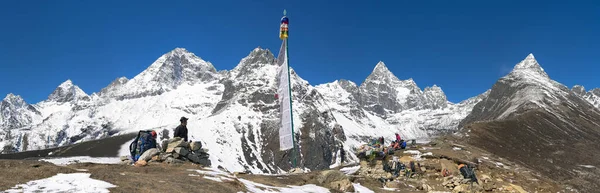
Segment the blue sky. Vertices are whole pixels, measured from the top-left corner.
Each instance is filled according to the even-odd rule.
[[[204,59],[213,63],[218,70],[231,69],[254,48],[261,46],[277,52],[281,42],[278,38],[279,22],[283,9],[287,9],[290,20],[290,37],[289,41],[290,63],[299,75],[314,85],[341,79],[348,79],[360,84],[370,73],[378,61],[384,61],[390,70],[401,79],[413,78],[422,89],[433,84],[441,86],[450,101],[457,102],[483,92],[491,87],[497,79],[509,72],[516,63],[532,52],[552,78],[570,87],[578,83],[589,89],[600,86],[600,3],[596,1],[579,1],[575,3],[567,1],[394,1],[271,1],[182,1],[69,1],[5,1],[0,3],[0,95],[11,93],[20,94],[28,103],[35,103],[45,99],[63,81],[70,79],[89,94],[97,92],[118,77],[125,76],[131,79],[163,54],[177,47],[184,47]]]

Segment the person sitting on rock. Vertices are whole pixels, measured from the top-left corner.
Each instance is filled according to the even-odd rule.
[[[399,134],[397,133],[395,133],[396,141],[396,142],[400,142],[402,140]]]
[[[185,117],[181,117],[180,120],[180,124],[179,126],[175,128],[174,135],[174,137],[179,137],[183,139],[184,139],[185,142],[190,142],[192,141],[188,141],[188,135],[187,122],[188,118]]]

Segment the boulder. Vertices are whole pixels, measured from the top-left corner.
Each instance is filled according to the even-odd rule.
[[[160,155],[160,160],[164,160],[163,161],[167,160],[167,158],[171,157],[172,159],[173,155],[169,153],[163,153],[161,154]]]
[[[168,140],[163,140],[161,143],[161,150],[162,152],[166,152],[168,147]]]
[[[159,162],[163,161],[161,160],[159,155],[156,155],[152,157],[151,161]]]
[[[328,187],[329,188],[337,190],[344,192],[355,192],[354,187],[352,183],[349,179],[346,179],[338,181],[332,182],[331,182]]]
[[[133,164],[133,161],[128,159],[129,160],[124,160],[120,162],[121,164],[125,165],[129,165]]]
[[[174,152],[178,154],[183,157],[185,157],[189,154],[189,150],[187,148],[181,147],[175,147],[174,150]]]
[[[387,183],[386,181],[385,187],[390,188],[392,188],[399,189],[403,187],[401,183],[397,181],[388,181]]]
[[[462,185],[457,186],[453,189],[452,193],[466,193],[470,192],[469,189],[469,185],[465,184],[460,184]]]
[[[166,149],[165,152],[173,152],[174,148],[181,147],[189,147],[189,144],[179,137],[175,137],[168,140],[167,141],[168,144]]]
[[[197,151],[201,149],[202,147],[202,143],[199,141],[193,141],[195,142],[191,142],[190,145],[189,143],[191,151]]]
[[[317,181],[320,183],[318,184],[329,184],[332,182],[340,181],[348,178],[345,174],[337,170],[324,170],[326,171],[322,171],[317,177]]]
[[[300,174],[305,172],[300,168],[294,168],[290,170],[289,173],[296,174]]]
[[[460,174],[458,167],[453,161],[445,159],[441,159],[440,162],[442,169],[447,169],[451,175],[456,175]]]
[[[144,160],[140,160],[136,161],[134,166],[139,167],[146,166],[147,164],[148,163]]]
[[[492,183],[485,183],[483,184],[483,188],[484,190],[489,192],[498,189],[498,188],[495,182],[490,182]]]
[[[210,159],[209,161],[208,156],[206,156],[199,154],[188,154],[186,158],[190,160],[191,162],[202,165],[206,167],[207,167],[211,165]]]
[[[147,161],[151,160],[153,156],[154,156],[161,152],[156,148],[153,148],[146,150],[139,158],[138,160],[143,160],[147,162]]]
[[[432,187],[427,184],[423,183],[419,188],[421,190],[427,191],[428,192],[432,190]]]

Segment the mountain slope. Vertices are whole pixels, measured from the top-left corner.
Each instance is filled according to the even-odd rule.
[[[543,70],[531,53],[522,61],[516,65],[512,72],[498,80],[493,86],[487,98],[475,105],[471,113],[459,124],[468,142],[502,157],[506,157],[526,166],[534,169],[555,180],[564,181],[584,191],[597,190],[600,186],[597,180],[600,175],[599,171],[581,166],[584,165],[600,166],[600,147],[597,142],[600,138],[600,111],[589,103],[574,93],[565,86],[551,79]]]

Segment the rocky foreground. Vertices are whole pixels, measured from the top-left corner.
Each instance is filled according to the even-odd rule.
[[[124,164],[75,163],[62,166],[43,161],[33,160],[0,160],[0,190],[23,187],[17,185],[53,176],[59,173],[89,173],[91,178],[107,182],[114,185],[109,191],[114,192],[264,192],[268,190],[275,192],[297,191],[305,192],[470,192],[575,192],[566,185],[543,177],[537,173],[483,151],[460,143],[450,138],[443,138],[424,144],[418,144],[396,152],[383,158],[369,161],[364,160],[359,163],[349,164],[323,171],[298,171],[279,175],[260,175],[229,172],[224,169],[209,168],[190,162],[162,162],[150,161],[143,168]],[[411,162],[419,166],[415,171],[403,170],[396,175],[384,170],[384,165],[395,158],[408,167]],[[474,165],[478,181],[474,183],[464,180],[458,169],[459,164]]]

